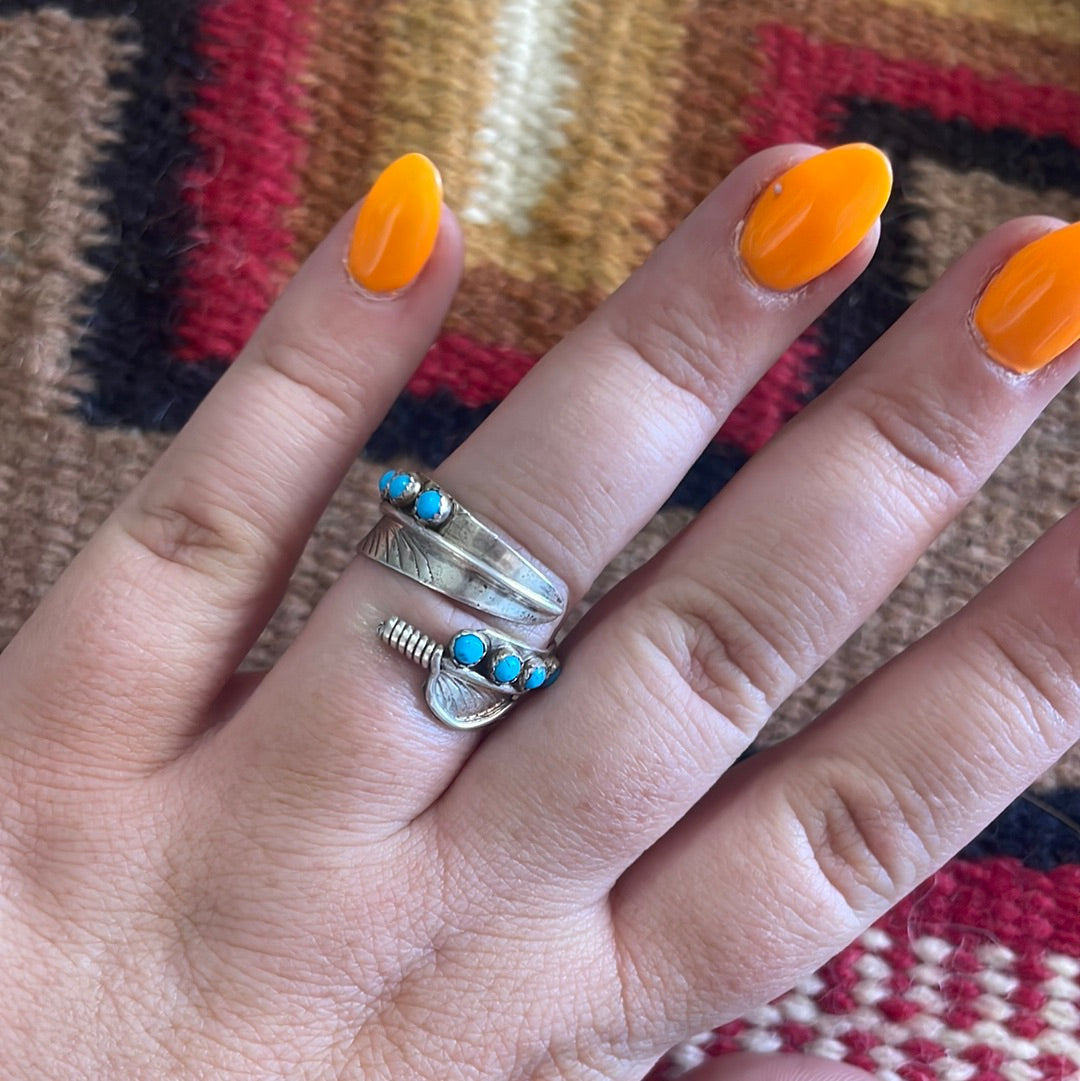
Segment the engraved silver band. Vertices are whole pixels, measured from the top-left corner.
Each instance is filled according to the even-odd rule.
[[[522,695],[532,693],[553,683],[562,671],[559,661],[551,651],[533,648],[486,627],[457,632],[445,646],[394,616],[381,624],[378,630],[380,639],[430,672],[425,687],[425,697],[432,714],[443,723],[455,729],[474,729],[493,723],[515,705]]]
[[[566,592],[509,541],[471,514],[461,503],[424,474],[406,471],[387,471],[378,483],[385,515],[359,545],[359,551],[386,566],[470,608],[512,623],[539,625],[559,622],[566,612]]]

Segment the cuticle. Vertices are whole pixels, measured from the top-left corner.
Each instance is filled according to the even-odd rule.
[[[1004,268],[1009,260],[1005,260],[997,264],[986,273],[974,294],[966,315],[967,328],[972,340],[983,358],[989,362],[994,373],[1011,385],[1028,384],[1043,371],[1045,367],[1026,372],[1018,371],[994,356],[988,343],[975,321],[975,314],[988,286]]]
[[[348,246],[342,262],[342,266],[348,283],[351,289],[366,300],[381,303],[394,301],[403,295],[409,290],[413,283],[409,283],[396,290],[385,292],[378,292],[370,290],[363,286],[353,277],[348,267]]]

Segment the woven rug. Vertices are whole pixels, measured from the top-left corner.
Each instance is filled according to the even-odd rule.
[[[1013,215],[1039,211],[1080,219],[1080,8],[1076,0],[229,0],[203,4],[169,0],[0,0],[0,571],[4,588],[0,644],[7,641],[75,552],[211,388],[299,261],[388,161],[405,150],[426,151],[443,170],[448,200],[466,224],[468,270],[444,332],[328,510],[252,663],[265,665],[280,653],[345,564],[374,511],[366,492],[388,461],[435,465],[482,420],[537,358],[609,293],[714,184],[749,153],[781,141],[873,141],[891,155],[897,183],[873,266],[763,379],[636,542],[608,569],[598,588],[607,589],[677,531],[790,416],[834,379],[981,233]],[[673,1077],[709,1054],[739,1048],[788,1050],[848,1060],[894,1080],[992,1081],[1074,1077],[1080,1068],[1080,755],[1074,751],[942,871],[825,968],[771,1005],[674,1049],[657,1071]],[[859,678],[956,608],[1080,498],[1079,386],[1062,394],[978,497],[864,629],[773,719],[763,744],[788,736]]]

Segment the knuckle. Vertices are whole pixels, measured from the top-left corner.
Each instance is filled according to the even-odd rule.
[[[1009,712],[1018,726],[1017,743],[1026,743],[1024,754],[1030,756],[1030,737],[1035,734],[1049,755],[1061,754],[1075,741],[1075,723],[1080,714],[1080,688],[1076,676],[1076,658],[1055,643],[1061,638],[1052,626],[1045,625],[1037,611],[1029,614],[1025,624],[1003,621],[981,629],[976,638],[976,677],[984,692],[990,691],[996,699],[991,705],[996,715],[1006,721]]]
[[[321,414],[329,414],[329,420],[339,426],[343,423],[353,424],[363,408],[365,379],[356,377],[354,370],[360,367],[354,360],[338,356],[340,348],[330,343],[316,348],[293,341],[276,339],[263,347],[262,362],[268,371],[283,381],[285,392],[292,398],[299,393]],[[295,412],[295,404],[290,404],[290,411]]]
[[[797,864],[808,868],[816,886],[832,893],[848,915],[862,919],[901,898],[930,870],[930,847],[938,831],[931,803],[910,779],[884,776],[869,763],[844,759],[827,759],[805,770],[801,779],[786,797],[786,813],[780,817],[780,827],[803,852],[796,853]]]
[[[703,702],[712,713],[722,715],[739,731],[745,742],[752,740],[785,693],[784,673],[791,669],[757,614],[751,612],[730,599],[687,580],[670,584],[654,616],[646,621],[653,641],[682,678],[696,700]]]
[[[245,518],[205,481],[195,479],[194,472],[190,472],[160,494],[148,491],[136,500],[133,511],[121,517],[120,526],[130,541],[160,562],[181,567],[214,577],[230,572],[234,573],[265,565],[264,540],[261,529]]]
[[[863,386],[852,389],[847,407],[870,429],[871,442],[883,453],[886,466],[899,480],[913,502],[923,507],[927,514],[936,517],[942,507],[951,506],[970,497],[980,484],[976,466],[986,439],[945,403],[903,388],[889,391]],[[910,476],[916,484],[905,483]]]
[[[632,304],[616,305],[608,328],[618,345],[658,375],[690,411],[700,415],[710,424],[726,398],[724,393],[725,381],[717,378],[720,357],[733,355],[715,318],[704,311],[695,310],[695,293],[690,291],[681,296],[665,296],[645,306]]]

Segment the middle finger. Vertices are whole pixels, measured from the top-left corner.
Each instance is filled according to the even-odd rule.
[[[571,604],[660,506],[731,410],[786,347],[863,269],[876,243],[876,221],[891,186],[888,165],[878,150],[859,144],[816,155],[810,147],[780,147],[751,158],[732,174],[621,289],[561,345],[551,351],[496,412],[434,475],[468,507],[513,538],[568,583]],[[381,620],[396,614],[444,641],[452,618],[442,600],[361,558],[328,594],[296,642],[263,683],[233,732],[259,746],[259,778],[278,790],[302,787],[305,799],[314,799],[313,778],[325,777],[325,800],[338,801],[344,785],[390,827],[409,821],[441,793],[474,745],[475,736],[439,731],[422,710],[423,672],[388,652],[372,632]],[[750,217],[739,256],[739,223],[764,187],[761,203],[778,201],[771,235]],[[785,291],[763,289],[747,276],[745,256],[756,273]],[[784,171],[808,158],[799,177]]]

